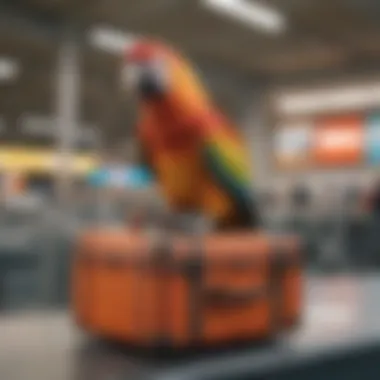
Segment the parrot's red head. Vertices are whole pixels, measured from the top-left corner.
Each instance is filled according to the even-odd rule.
[[[127,48],[124,55],[123,82],[130,92],[140,95],[138,96],[143,102],[160,99],[172,100],[175,104],[181,104],[181,107],[199,107],[207,102],[207,95],[189,63],[179,54],[164,44],[150,40],[139,40]]]
[[[168,92],[169,86],[169,67],[164,52],[164,48],[156,43],[142,40],[134,44],[125,51],[125,65],[123,69],[123,82],[131,92],[137,92],[142,99],[153,99],[161,97]]]

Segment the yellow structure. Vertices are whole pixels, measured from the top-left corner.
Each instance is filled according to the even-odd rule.
[[[16,172],[21,174],[42,173],[53,174],[60,170],[60,164],[59,153],[52,149],[47,149],[37,148],[0,146],[0,169],[4,172]],[[95,155],[80,153],[75,153],[72,158],[71,167],[74,175],[85,175],[97,167],[97,159]]]

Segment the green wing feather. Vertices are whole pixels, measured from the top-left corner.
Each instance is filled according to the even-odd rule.
[[[261,220],[251,187],[248,159],[245,154],[244,149],[240,142],[225,136],[219,137],[205,142],[203,149],[205,164],[214,181],[230,198],[234,205],[236,214],[236,218],[233,225],[229,225],[226,220],[228,228],[257,228],[261,225]]]
[[[205,162],[207,168],[219,186],[221,186],[232,198],[242,201],[249,197],[250,189],[250,174],[247,159],[245,156],[244,148],[238,144],[235,140],[227,138],[228,136],[217,136],[212,139],[205,141],[203,148],[203,155]]]

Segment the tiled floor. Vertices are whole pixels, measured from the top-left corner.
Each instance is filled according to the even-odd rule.
[[[0,380],[116,380],[137,378],[132,374],[138,365],[124,354],[105,349],[93,349],[84,356],[83,349],[88,341],[74,328],[69,315],[63,312],[45,312],[8,316],[0,316]],[[306,295],[305,320],[301,329],[290,337],[285,337],[280,346],[283,351],[294,355],[326,348],[335,344],[347,346],[361,340],[380,338],[380,278],[362,278],[340,277],[327,279],[308,279]],[[245,353],[246,358],[250,355],[250,363],[255,357],[260,362],[258,354]],[[278,355],[278,347],[276,352],[270,355]],[[195,369],[189,365],[187,370]]]

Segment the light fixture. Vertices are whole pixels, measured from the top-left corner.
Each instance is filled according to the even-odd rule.
[[[325,112],[332,111],[340,111],[356,109],[380,105],[380,83],[366,85],[348,86],[304,92],[293,93],[277,96],[276,107],[280,113],[288,115],[302,115]]]
[[[7,57],[0,57],[0,83],[2,82],[6,82],[11,81],[17,78],[19,74],[20,70],[20,66],[18,62],[15,60],[11,58]]]
[[[269,33],[279,33],[283,32],[286,26],[285,17],[275,9],[271,7],[263,5],[253,1],[241,0],[202,0],[202,4],[209,9],[216,11],[225,15],[231,17],[259,30]]]
[[[108,53],[115,54],[121,54],[127,46],[133,44],[136,39],[136,36],[113,28],[109,27],[98,26],[91,29],[88,34],[88,39],[90,44],[95,47]]]

